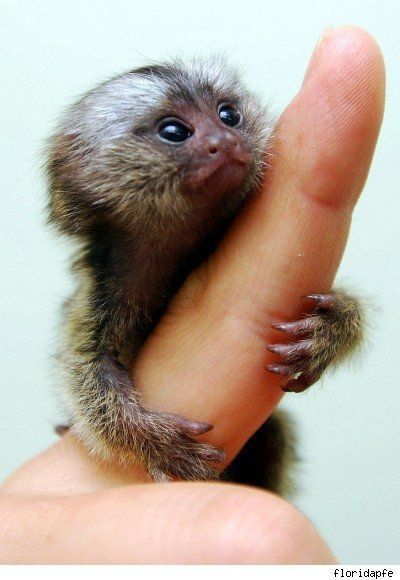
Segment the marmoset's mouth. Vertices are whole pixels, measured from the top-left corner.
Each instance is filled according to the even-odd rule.
[[[182,188],[185,193],[205,195],[215,197],[223,196],[227,192],[238,188],[242,186],[248,173],[251,159],[251,155],[242,151],[233,154],[227,152],[217,155],[215,159],[210,159],[206,162],[196,169],[192,169],[184,178]]]

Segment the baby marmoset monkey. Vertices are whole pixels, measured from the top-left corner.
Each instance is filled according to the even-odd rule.
[[[89,92],[70,108],[51,141],[48,164],[50,188],[49,220],[62,232],[81,242],[74,269],[80,285],[65,305],[62,341],[59,355],[70,428],[93,454],[122,465],[139,459],[155,480],[216,478],[216,465],[223,460],[223,451],[194,438],[212,429],[212,425],[148,409],[128,373],[142,344],[158,320],[171,297],[191,270],[213,250],[247,196],[258,188],[265,166],[265,154],[273,125],[267,111],[243,85],[237,73],[220,60],[204,60],[185,65],[178,61],[144,67],[114,77]],[[292,342],[268,347],[282,359],[267,370],[292,377],[285,390],[302,391],[318,379],[327,366],[354,348],[361,336],[361,317],[355,300],[341,293],[309,296],[316,304],[313,312],[300,320],[281,325],[279,329],[293,336]],[[279,488],[287,445],[284,425],[276,419],[270,421],[249,441],[227,472],[233,479]],[[264,464],[256,474],[247,459],[264,456]]]

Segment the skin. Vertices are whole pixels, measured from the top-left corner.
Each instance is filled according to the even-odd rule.
[[[216,427],[203,438],[225,449],[229,462],[249,437],[260,426],[281,399],[280,378],[267,373],[264,367],[276,359],[264,347],[282,338],[270,325],[293,318],[304,310],[301,294],[329,292],[345,246],[353,209],[367,176],[382,118],[385,80],[383,58],[374,40],[361,29],[347,27],[327,30],[314,52],[301,89],[281,117],[275,141],[275,155],[262,194],[251,201],[237,219],[215,255],[189,278],[143,349],[133,373],[143,388],[144,399],[153,408],[211,422]],[[216,483],[183,483],[151,484],[139,469],[121,475],[91,462],[79,444],[68,433],[58,443],[20,468],[4,483],[1,495],[0,561],[17,563],[335,563],[335,558],[311,523],[289,503],[269,493],[255,489]]]

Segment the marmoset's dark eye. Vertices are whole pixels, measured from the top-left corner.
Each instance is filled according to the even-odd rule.
[[[163,140],[173,143],[180,143],[184,141],[190,137],[192,133],[189,128],[182,123],[176,120],[170,119],[161,122],[158,129],[158,136]]]
[[[239,112],[230,105],[222,105],[219,110],[219,116],[222,122],[227,125],[231,127],[237,126],[241,120],[241,116]]]

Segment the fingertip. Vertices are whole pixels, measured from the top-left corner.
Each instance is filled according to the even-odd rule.
[[[330,37],[334,31],[333,26],[327,26],[322,32],[311,55],[310,60],[303,79],[302,87],[304,87],[312,76],[316,68],[320,58],[323,52],[325,44]]]
[[[342,25],[337,27],[328,26],[322,33],[312,54],[303,82],[303,87],[307,84],[318,70],[319,65],[323,65],[322,58],[330,57],[335,59],[339,57],[342,58],[345,56],[350,59],[356,58],[357,62],[361,58],[366,61],[373,61],[380,80],[379,86],[384,88],[385,82],[385,67],[383,55],[379,45],[373,36],[367,31],[359,27],[348,25]]]
[[[352,26],[342,26],[326,31],[313,56],[301,90],[283,116],[282,137],[286,145],[286,154],[290,160],[290,166],[296,169],[296,190],[305,194],[308,199],[328,208],[351,213],[367,177],[383,115],[385,87],[385,68],[381,51],[375,39],[363,29]]]
[[[353,46],[361,49],[364,54],[368,53],[376,59],[379,63],[383,73],[384,73],[385,69],[383,54],[379,45],[375,38],[370,33],[364,29],[353,25],[342,25],[332,30],[333,32],[331,38],[344,38],[353,39]]]

